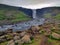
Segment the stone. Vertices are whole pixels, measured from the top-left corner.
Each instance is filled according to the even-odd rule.
[[[22,37],[27,33],[24,31],[20,33],[20,37]]]
[[[38,26],[32,26],[31,29],[34,34],[39,33],[40,27]]]
[[[60,39],[60,35],[56,33],[52,33],[52,36],[57,39]]]
[[[6,30],[6,33],[12,33],[13,31],[13,29],[10,29]]]
[[[22,41],[25,43],[31,43],[30,36],[29,35],[25,35],[21,40]]]

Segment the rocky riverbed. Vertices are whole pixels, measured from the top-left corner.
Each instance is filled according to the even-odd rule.
[[[60,45],[60,22],[59,24],[57,23],[45,23],[41,25],[33,25],[28,29],[23,31],[17,30],[14,32],[13,33],[13,29],[9,29],[5,31],[0,32],[0,45],[6,45],[4,44],[9,45]]]
[[[16,24],[10,25],[6,25],[0,26],[0,31],[3,31],[9,29],[13,29],[13,31],[22,30],[26,30],[30,28],[31,26],[40,25],[44,23],[45,19],[43,18],[39,18],[41,19],[34,19],[30,21],[23,22]]]

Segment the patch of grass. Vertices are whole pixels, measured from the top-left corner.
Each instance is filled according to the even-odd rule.
[[[46,32],[44,30],[40,30],[39,32],[40,34],[44,34]]]
[[[49,38],[48,41],[49,42],[50,42],[55,45],[59,45],[60,44],[59,41],[55,40]]]
[[[16,18],[12,20],[12,22],[21,21],[30,20],[32,18],[30,18],[23,13],[21,12],[20,11],[17,15],[16,13],[14,17]]]
[[[5,10],[0,10],[0,20],[3,20],[7,17],[4,15],[5,11]]]
[[[49,42],[53,42],[56,41],[49,38],[48,41]]]
[[[51,14],[49,13],[47,13],[43,15],[45,16],[43,17],[47,18],[51,18]]]
[[[21,45],[31,45],[28,43],[24,43]]]
[[[54,38],[53,36],[49,35],[48,37],[53,40],[57,40],[60,41],[60,39]]]
[[[0,45],[7,45],[8,41],[0,43]]]
[[[20,11],[21,12],[19,12],[13,15],[16,15],[14,17],[16,18],[12,20],[12,22],[23,21],[32,19],[27,16],[27,15]]]
[[[57,14],[54,18],[58,20],[60,20],[60,14]]]

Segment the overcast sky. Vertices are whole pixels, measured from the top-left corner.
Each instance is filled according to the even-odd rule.
[[[60,6],[60,0],[0,0],[0,4],[5,4],[13,6],[22,7],[27,8],[36,9],[45,7],[54,6]]]

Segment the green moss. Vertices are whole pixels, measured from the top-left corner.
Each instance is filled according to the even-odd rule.
[[[49,38],[48,41],[50,43],[54,44],[55,45],[59,45],[60,43],[59,41],[55,40]],[[57,43],[56,44],[56,42],[57,42]]]
[[[15,45],[18,45],[18,43],[15,43]]]
[[[51,29],[54,30],[57,28],[53,26]]]
[[[0,45],[7,45],[8,41],[0,43]]]
[[[8,38],[6,39],[12,39],[14,37],[10,35],[5,36]]]
[[[48,38],[48,42],[53,42],[53,40],[49,39]]]
[[[39,32],[40,34],[44,34],[46,32],[44,30],[40,30]]]

